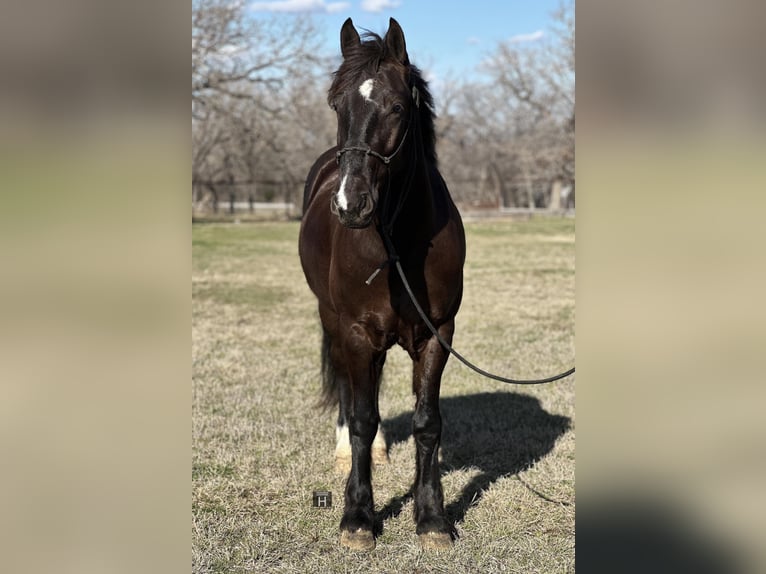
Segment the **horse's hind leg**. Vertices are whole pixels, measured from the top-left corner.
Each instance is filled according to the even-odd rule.
[[[376,434],[372,446],[372,451],[371,455],[373,465],[379,466],[388,464],[389,460],[387,444],[384,432],[380,421],[379,420]],[[375,410],[379,413],[378,401],[382,380],[383,367],[386,359],[386,353],[380,355],[375,368],[377,380],[376,386]]]
[[[319,311],[323,327],[322,351],[323,403],[328,406],[337,403],[339,412],[336,429],[335,470],[345,476],[350,472],[352,455],[348,426],[351,405],[350,401],[351,391],[342,349],[336,334],[335,338],[325,325],[333,325],[337,323],[337,317],[325,308],[320,305]]]
[[[374,439],[372,447],[372,463],[376,466],[382,466],[388,464],[389,460],[387,444],[384,432],[379,422],[377,433]]]
[[[336,429],[335,468],[336,472],[340,473],[347,476],[351,470],[352,460],[352,453],[348,423],[351,405],[350,400],[350,388],[348,379],[345,377],[338,381],[339,385],[339,412]]]
[[[351,469],[352,455],[351,445],[348,425],[344,418],[342,422],[339,416],[339,421],[336,427],[336,438],[335,461],[334,468],[339,474],[348,475]],[[386,438],[383,429],[379,423],[372,447],[371,457],[373,466],[383,466],[389,464],[389,458]]]
[[[344,475],[348,475],[351,469],[352,453],[348,423],[351,413],[351,394],[348,380],[344,378],[338,381],[339,387],[339,412],[336,429],[335,471]],[[373,465],[378,466],[386,465],[389,461],[387,443],[382,426],[379,421],[372,447],[371,456]],[[378,379],[376,391],[379,393],[383,367],[386,355],[383,353],[375,365]],[[377,393],[376,396],[376,412],[377,410]]]

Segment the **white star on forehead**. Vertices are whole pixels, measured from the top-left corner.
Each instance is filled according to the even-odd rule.
[[[371,78],[366,80],[360,85],[359,89],[359,93],[369,102],[370,98],[374,83],[374,80]]]

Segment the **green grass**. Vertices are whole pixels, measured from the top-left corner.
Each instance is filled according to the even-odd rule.
[[[297,256],[298,223],[208,224],[193,226],[193,360],[192,563],[194,572],[574,572],[574,384],[572,380],[536,387],[513,387],[481,378],[451,359],[442,380],[443,446],[443,481],[446,508],[460,535],[452,550],[438,555],[420,551],[412,522],[412,502],[407,494],[414,476],[414,444],[409,432],[413,405],[409,358],[396,346],[388,355],[380,407],[389,441],[391,464],[375,470],[373,478],[376,506],[384,527],[373,552],[361,557],[338,547],[344,478],[333,473],[334,413],[318,411],[320,333],[314,297],[306,287]],[[486,221],[466,224],[468,249],[463,305],[457,317],[455,348],[487,370],[521,378],[544,376],[570,368],[574,355],[574,221],[569,219],[533,219],[529,221]],[[312,490],[327,489],[333,491],[334,508],[319,511],[310,505]]]

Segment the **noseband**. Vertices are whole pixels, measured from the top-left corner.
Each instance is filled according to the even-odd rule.
[[[369,147],[348,146],[341,149],[336,152],[336,163],[339,163],[342,156],[348,152],[360,152],[366,155],[375,157],[387,165],[399,152],[402,148],[407,138],[411,122],[408,122],[408,125],[396,149],[390,155],[386,156],[375,151]],[[412,90],[412,97],[416,108],[412,108],[413,112],[410,119],[414,119],[414,110],[419,107],[419,91],[417,87],[413,85]]]
[[[339,163],[342,155],[348,152],[361,152],[369,156],[373,156],[377,158],[387,165],[389,164],[392,158],[394,158],[401,149],[406,140],[409,129],[409,124],[395,151],[387,157],[373,150],[369,147],[360,147],[350,146],[342,148],[336,152],[336,162]]]

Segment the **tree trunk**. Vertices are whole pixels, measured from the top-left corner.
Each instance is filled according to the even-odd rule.
[[[561,180],[557,178],[553,182],[551,187],[551,191],[550,200],[548,205],[548,209],[552,211],[560,210],[561,206],[561,194],[562,184]]]
[[[528,208],[531,213],[535,208],[534,199],[534,191],[530,171],[531,158],[528,151],[524,150],[520,155],[521,161],[520,161],[522,173],[524,180],[528,198]]]

